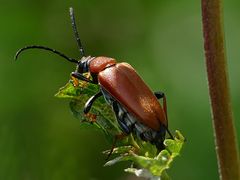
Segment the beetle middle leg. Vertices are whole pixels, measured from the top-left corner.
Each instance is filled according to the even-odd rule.
[[[85,102],[84,111],[83,110],[84,114],[87,114],[90,110],[93,104],[96,99],[103,95],[101,91],[99,92],[91,97],[91,99],[90,97],[86,103]]]
[[[113,101],[112,104],[113,111],[115,112],[115,115],[118,122],[120,126],[120,127],[124,133],[129,134],[132,132],[132,124],[127,117],[127,112],[124,111],[123,107],[119,105],[117,101]],[[129,120],[129,124],[128,122]]]

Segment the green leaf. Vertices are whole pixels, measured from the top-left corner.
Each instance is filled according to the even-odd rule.
[[[71,79],[64,87],[60,88],[59,92],[55,95],[56,97],[70,99],[70,108],[74,116],[79,120],[80,120],[80,125],[86,127],[93,127],[102,131],[103,131],[106,136],[107,139],[112,142],[114,138],[116,135],[121,133],[121,131],[118,126],[113,112],[111,108],[105,101],[103,97],[98,98],[94,103],[92,107],[90,112],[86,116],[83,112],[84,106],[88,99],[99,91],[99,86],[81,81],[79,81],[79,85],[74,87],[74,83]]]
[[[184,139],[184,138],[179,131],[176,131],[176,134],[174,140],[168,139],[167,138],[164,142],[166,149],[162,150],[156,157],[148,157],[137,154],[131,150],[132,151],[125,152],[121,152],[118,157],[112,160],[109,161],[104,165],[107,166],[113,165],[119,162],[126,161],[131,161],[135,163],[138,167],[142,167],[140,169],[134,168],[128,169],[125,171],[133,173],[140,176],[142,174],[139,172],[143,172],[141,177],[145,177],[148,171],[151,175],[151,178],[154,178],[155,176],[160,177],[165,176],[163,177],[167,177],[165,170],[169,169],[172,162],[173,162],[174,158],[178,156],[179,155],[185,140]],[[150,178],[150,176],[147,177]]]

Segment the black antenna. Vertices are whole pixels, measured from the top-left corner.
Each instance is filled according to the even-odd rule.
[[[66,59],[71,62],[76,63],[78,63],[78,61],[72,58],[67,57],[67,56],[60,52],[54,49],[49,48],[44,46],[34,45],[30,45],[32,46],[27,46],[22,48],[18,50],[15,56],[15,60],[17,60],[17,59],[21,52],[22,52],[28,49],[41,49],[53,52],[53,53],[57,54],[62,57]]]
[[[70,14],[71,22],[75,37],[76,38],[80,53],[82,56],[85,56],[84,48],[83,47],[81,41],[79,37],[79,35],[76,24],[75,19],[74,12],[72,7],[70,7]]]

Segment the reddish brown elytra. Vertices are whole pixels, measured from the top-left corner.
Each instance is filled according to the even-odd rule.
[[[163,92],[152,92],[149,88],[137,73],[132,66],[127,63],[117,63],[115,59],[107,57],[97,57],[85,56],[84,50],[80,40],[75,21],[74,13],[72,8],[70,8],[70,15],[74,32],[80,52],[82,57],[79,61],[68,57],[62,53],[53,49],[44,46],[34,45],[25,47],[19,50],[16,55],[16,59],[21,52],[25,50],[34,48],[47,50],[59,55],[69,61],[77,64],[76,72],[72,72],[72,76],[80,80],[99,85],[100,87],[100,91],[89,99],[86,103],[83,111],[86,115],[90,110],[94,102],[98,97],[103,96],[108,104],[112,107],[119,125],[122,130],[125,134],[133,133],[144,141],[148,141],[155,145],[160,150],[164,149],[164,145],[163,142],[167,131],[169,135],[173,138],[168,129],[166,98]],[[88,72],[89,72],[92,78],[87,78],[82,74]],[[163,108],[157,100],[163,98]]]

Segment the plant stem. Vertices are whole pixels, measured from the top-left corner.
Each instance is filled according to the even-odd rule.
[[[212,116],[215,135],[215,140],[219,171],[220,179],[225,180],[240,180],[239,155],[238,157],[237,143],[230,100],[229,86],[228,82],[227,67],[226,57],[224,43],[224,37],[223,22],[221,0],[202,0],[202,16],[204,36],[204,43],[206,63],[207,70],[209,91],[212,111]]]

